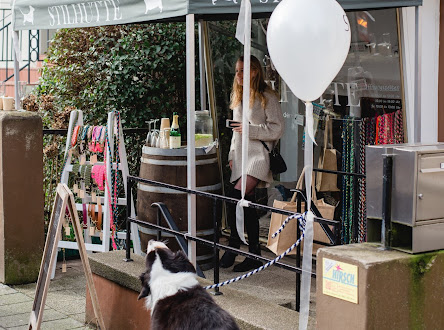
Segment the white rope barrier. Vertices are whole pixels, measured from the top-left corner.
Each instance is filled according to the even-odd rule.
[[[281,233],[285,226],[289,221],[293,219],[297,219],[299,223],[299,227],[302,231],[301,235],[295,243],[291,246],[283,253],[267,263],[247,273],[242,275],[223,282],[204,287],[204,289],[211,289],[222,286],[230,284],[249,277],[265,269],[274,264],[280,260],[289,253],[297,246],[298,246],[304,237],[306,220],[306,212],[303,214],[295,214],[288,217],[286,219],[280,228],[272,235],[273,239],[277,235]]]

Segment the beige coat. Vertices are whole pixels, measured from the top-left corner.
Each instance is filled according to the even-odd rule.
[[[249,117],[249,142],[247,168],[247,174],[256,178],[266,183],[270,183],[273,179],[270,169],[269,156],[267,151],[260,141],[264,141],[270,149],[270,150],[281,137],[284,131],[284,120],[278,99],[276,95],[270,92],[265,92],[264,94],[267,100],[265,109],[262,108],[260,100],[257,96],[253,106],[250,110]],[[242,134],[233,131],[233,133],[228,160],[232,160],[232,172],[230,181],[235,182],[241,177],[242,169]],[[242,103],[233,110],[233,119],[242,123]]]

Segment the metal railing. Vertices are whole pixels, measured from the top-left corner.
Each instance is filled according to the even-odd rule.
[[[5,70],[5,75],[0,79],[5,82],[14,77],[13,66],[14,57],[13,55],[14,49],[12,39],[12,13],[11,9],[0,9],[0,34],[1,42],[0,63],[4,63],[1,68]],[[40,61],[40,34],[39,30],[30,30],[28,31],[19,31],[19,37],[20,43],[19,47],[21,54],[25,57],[21,59],[21,63],[25,63],[18,69],[21,71],[27,68],[28,70],[27,80],[28,84],[31,83],[31,64]],[[23,47],[26,47],[27,52],[23,52]]]
[[[131,204],[131,194],[127,194],[126,253],[126,261],[131,261],[131,245],[130,241],[131,231],[131,222],[135,223],[141,226],[155,229],[158,233],[157,238],[160,239],[160,232],[172,234],[185,240],[190,240],[208,246],[213,247],[214,271],[214,284],[219,283],[219,255],[218,250],[228,251],[253,259],[268,263],[273,260],[231,247],[220,244],[218,232],[220,223],[219,224],[217,213],[217,202],[238,203],[237,199],[177,186],[156,181],[141,178],[133,176],[127,176],[127,187],[128,191],[132,191],[135,183],[144,183],[167,188],[204,197],[213,199],[213,218],[214,234],[213,241],[208,240],[190,235],[173,229],[164,227],[160,225],[160,213],[167,217],[170,212],[165,212],[166,206],[162,203],[153,203],[152,207],[158,207],[157,224],[149,223],[130,216]],[[324,229],[330,230],[329,240],[330,244],[323,242],[314,240],[315,243],[327,246],[335,245],[339,241],[338,237],[340,221],[321,218],[318,211],[315,207],[311,209],[315,215],[315,221],[319,223]],[[300,263],[301,259],[301,247],[297,245],[296,252],[296,266],[294,266],[280,262],[273,263],[273,265],[296,273],[296,310],[299,311],[300,303],[300,276],[302,272]],[[289,216],[294,214],[293,212],[253,203],[249,203],[249,207],[281,214]],[[302,192],[297,191],[297,212],[301,213],[302,200],[306,198]],[[334,226],[334,234],[331,234],[330,226]],[[218,287],[215,287],[215,294],[220,294]],[[174,221],[171,217],[167,222],[174,223]],[[316,278],[316,273],[311,272],[311,276]],[[300,236],[300,230],[298,225],[298,230],[297,235]],[[181,248],[185,249],[184,244],[180,244]]]

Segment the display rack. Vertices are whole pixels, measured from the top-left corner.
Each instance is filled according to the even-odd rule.
[[[127,205],[126,199],[127,193],[127,177],[129,172],[128,167],[126,150],[123,137],[123,132],[121,122],[117,120],[115,112],[109,112],[108,116],[106,141],[104,149],[106,172],[104,196],[98,198],[98,203],[102,204],[103,214],[102,230],[91,234],[90,227],[91,223],[88,215],[87,227],[84,230],[85,247],[87,251],[106,252],[110,250],[111,228],[111,222],[110,199],[111,199],[109,187],[111,187],[111,167],[115,170],[120,170],[122,174],[125,196],[116,199],[118,205]],[[79,110],[75,110],[71,112],[69,124],[67,140],[65,150],[65,165],[62,171],[61,182],[68,185],[69,174],[73,171],[71,144],[70,144],[74,128],[77,125],[83,126],[83,113]],[[131,238],[135,254],[142,255],[140,241],[136,224],[131,223]],[[78,249],[76,242],[60,240],[58,244],[58,248]],[[92,199],[90,195],[86,194],[81,203],[76,203],[76,207],[77,211],[84,211],[83,204],[91,203]],[[114,153],[114,138],[118,138],[118,151],[120,163],[112,162],[112,156]],[[115,236],[119,239],[125,239],[127,232],[117,231]],[[133,198],[131,194],[131,216],[135,217],[135,211]],[[101,244],[91,242],[93,237],[100,237]],[[89,165],[91,161],[87,160],[84,165]],[[97,162],[96,165],[103,165],[103,162]],[[94,212],[99,210],[96,204]]]

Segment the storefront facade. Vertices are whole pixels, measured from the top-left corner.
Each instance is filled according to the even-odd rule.
[[[346,11],[352,26],[352,42],[348,58],[338,75],[317,103],[324,114],[329,113],[339,121],[333,127],[333,146],[343,154],[341,147],[345,136],[353,137],[358,135],[358,127],[362,118],[375,119],[375,123],[370,121],[370,144],[393,143],[394,135],[403,136],[395,142],[436,142],[438,134],[438,68],[439,0],[423,2],[419,0],[389,1],[378,0],[368,1],[343,0],[339,2]],[[228,1],[158,1],[155,6],[149,6],[147,2],[133,0],[126,3],[112,2],[112,6],[99,6],[99,2],[94,2],[97,10],[91,12],[86,9],[85,4],[66,1],[57,5],[41,3],[31,8],[26,1],[16,1],[14,9],[14,30],[45,28],[78,27],[134,23],[166,18],[182,20],[185,15],[187,19],[187,66],[190,72],[187,84],[187,117],[193,118],[195,108],[194,69],[195,65],[194,54],[194,14],[201,18],[223,19],[225,13],[234,19],[239,10],[239,3]],[[286,121],[286,130],[281,142],[281,152],[290,168],[277,179],[292,188],[302,169],[303,157],[303,142],[304,108],[274,71],[268,57],[265,43],[266,22],[258,22],[253,30],[254,54],[263,61],[270,82],[280,95],[282,108]],[[188,145],[189,179],[188,188],[195,189],[194,122],[187,126]],[[278,1],[254,1],[253,13],[262,17],[269,16]],[[193,227],[195,202],[189,199],[189,228]],[[378,122],[384,127],[384,132],[390,131],[391,135],[372,136],[380,131]],[[231,64],[225,67],[234,77],[234,57]],[[322,140],[322,124],[318,128],[318,142]],[[343,157],[347,161],[357,164],[357,158]],[[344,122],[350,124],[350,131],[344,131]],[[354,150],[354,142],[351,138],[348,150]],[[229,90],[232,80],[228,79],[225,83]],[[419,38],[415,38],[416,27],[419,27]],[[345,171],[358,171],[354,167]],[[389,117],[397,111],[397,117]],[[239,43],[239,54],[243,49]],[[319,146],[314,153],[320,153]],[[421,6],[408,8],[403,6]],[[396,127],[398,134],[393,134]],[[223,166],[226,159],[222,158]],[[323,118],[318,118],[321,123]]]
[[[434,0],[425,2],[419,9],[419,33],[418,52],[415,51],[415,7],[377,9],[371,10],[347,11],[352,30],[352,41],[348,57],[343,67],[321,99],[317,100],[318,105],[331,107],[333,118],[342,119],[347,116],[355,119],[372,118],[384,114],[398,111],[402,112],[402,139],[395,140],[390,137],[370,144],[413,142],[433,143],[438,141],[438,101],[439,17],[440,1]],[[302,168],[303,161],[302,156],[304,117],[304,105],[293,94],[272,68],[266,52],[266,19],[253,20],[253,54],[263,61],[267,77],[270,83],[280,95],[282,109],[286,122],[286,129],[281,142],[281,151],[289,166],[288,171],[280,176],[280,182],[295,182]],[[231,70],[234,77],[234,65],[222,68],[221,59],[213,58],[217,75],[221,75]],[[225,86],[216,86],[216,88],[225,88],[224,94],[229,95],[230,81],[225,81]],[[415,69],[415,56],[420,58],[419,69]],[[318,144],[322,145],[322,130],[317,137]],[[420,101],[419,106],[415,104],[417,95]],[[414,112],[415,108],[420,110],[419,116]],[[222,108],[228,104],[217,104]],[[419,86],[414,85],[418,80]]]
[[[439,24],[439,46],[440,44],[439,51],[439,65],[440,71],[439,69],[438,96],[439,94],[438,103],[439,106],[438,111],[438,141],[444,142],[444,68],[444,18],[442,14],[439,17],[440,26]],[[444,13],[444,2],[440,2],[440,13]]]

